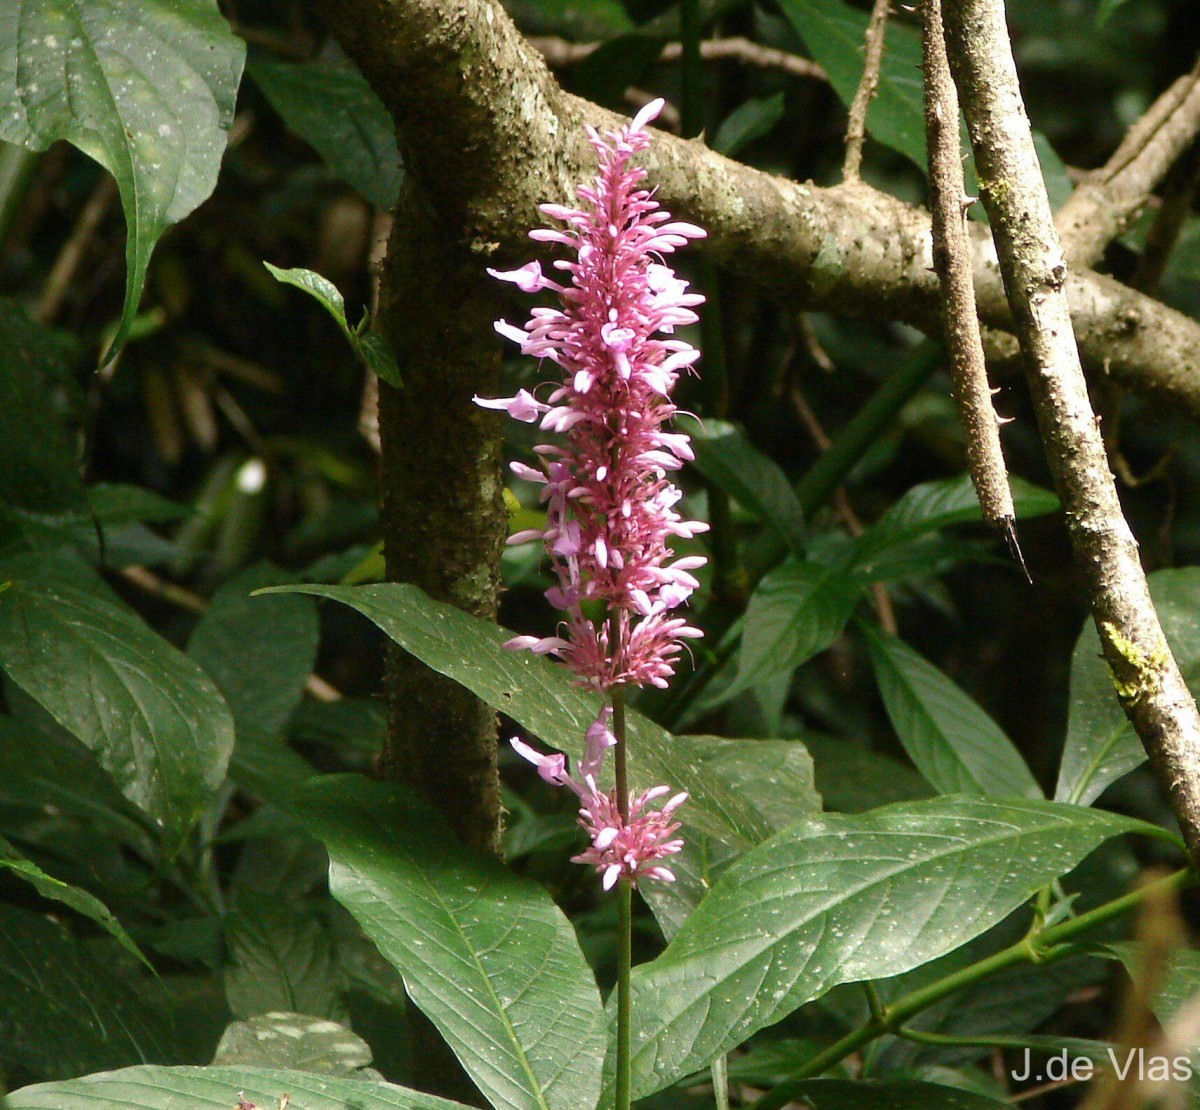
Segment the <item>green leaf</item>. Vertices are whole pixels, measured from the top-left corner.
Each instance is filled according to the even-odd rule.
[[[922,168],[926,166],[922,79],[921,75],[922,49],[918,33],[891,20],[888,24],[877,92],[867,116],[868,131],[878,141],[902,153]],[[840,0],[780,0],[779,7],[816,60],[826,71],[839,97],[847,106],[852,102],[862,76],[864,39],[869,15]]]
[[[705,477],[731,496],[744,508],[770,527],[786,542],[794,554],[803,551],[803,512],[789,478],[775,462],[756,448],[736,425],[717,420],[682,422],[690,436],[696,457],[694,465]]]
[[[1041,790],[1021,755],[1002,729],[943,672],[900,640],[863,623],[864,629],[881,695],[899,739],[918,770],[935,789],[942,793],[969,792],[1001,797],[1041,797]]]
[[[354,915],[382,952],[402,972],[410,997],[439,1028],[468,1073],[495,1108],[592,1110],[596,1105],[605,1050],[605,1029],[599,995],[570,923],[540,886],[509,871],[493,858],[461,848],[433,809],[398,790],[351,775],[316,779],[301,795],[311,829],[330,851],[330,891]]]
[[[643,1098],[698,1070],[752,1035],[839,984],[898,975],[939,957],[985,931],[1113,835],[1150,826],[1115,815],[1043,801],[998,801],[958,796],[902,804],[856,816],[829,815],[806,819],[753,849],[729,869],[658,959],[635,969],[633,977],[634,1096]]]
[[[238,889],[236,910],[226,921],[226,938],[230,962],[223,975],[230,1012],[242,1019],[277,1011],[300,1013],[319,1018],[341,1020],[347,1015],[341,1000],[336,963],[330,939],[320,922],[303,904],[273,895],[258,895],[247,889]],[[273,1060],[259,1062],[273,1066],[300,1066],[294,1061]],[[249,1063],[254,1061],[227,1059],[221,1063]]]
[[[0,662],[10,678],[91,750],[128,799],[152,817],[166,832],[170,848],[178,845],[223,779],[233,744],[233,722],[223,699],[201,668],[152,631],[129,610],[70,586],[16,579],[0,595]]]
[[[1119,705],[1113,683],[1094,625],[1089,620],[1081,633],[1072,657],[1068,727],[1055,798],[1080,804],[1091,804],[1107,786],[1147,760],[1144,748]],[[1148,577],[1151,595],[1166,638],[1193,696],[1200,696],[1200,567],[1158,571]]]
[[[1036,152],[1052,210],[1057,212],[1071,195],[1074,190],[1074,185],[1064,164],[1047,137],[1042,132],[1033,131],[1033,139]]]
[[[48,918],[0,904],[0,1064],[51,1080],[109,1067],[171,1059],[171,1050],[159,1032],[160,1023],[134,992],[100,961],[91,959],[83,945]]]
[[[73,450],[63,421],[57,417],[51,393],[55,378],[70,378],[69,348],[61,337],[38,326],[17,303],[0,297],[0,412],[4,412],[5,434],[0,437],[0,500],[8,505],[43,513],[82,508],[83,491]],[[5,14],[0,11],[0,29],[4,26]]]
[[[123,344],[139,303],[151,250],[167,226],[182,219],[208,197],[214,187],[232,118],[245,50],[211,0],[14,0],[0,7],[0,102],[9,107],[0,115],[0,139],[37,150],[64,138],[100,163],[116,178],[128,227],[126,292],[120,325],[105,357],[111,358]]]
[[[1129,2],[1129,0],[1099,0],[1095,18],[1097,27],[1103,27],[1119,9]]]
[[[567,668],[526,651],[509,651],[501,645],[513,635],[498,626],[431,599],[413,585],[386,583],[355,587],[313,585],[278,587],[265,592],[302,592],[338,600],[354,608],[380,627],[390,638],[434,670],[457,681],[490,706],[505,713],[535,737],[578,758],[582,753],[584,732],[597,718],[601,705],[599,696],[577,686]],[[704,765],[703,753],[685,737],[675,737],[636,712],[627,713],[631,786],[637,791],[661,784],[686,787],[690,795],[686,814],[691,825],[734,846],[744,847],[769,834],[769,825],[736,789],[727,786]]]
[[[708,769],[740,792],[760,810],[774,832],[821,811],[821,798],[814,786],[813,762],[803,743],[792,740],[731,740],[720,737],[686,737],[694,745]],[[639,889],[667,939],[671,939],[728,866],[739,854],[735,849],[687,825],[686,806],[680,813],[683,850],[667,862],[677,881],[670,883],[646,883]]]
[[[214,1066],[290,1069],[315,1074],[363,1078],[363,1071],[372,1063],[372,1053],[367,1043],[344,1025],[308,1014],[283,1011],[263,1014],[249,1020],[230,1023],[222,1036],[213,1059]]]
[[[833,1079],[809,1080],[799,1086],[797,1097],[814,1110],[1001,1110],[1011,1104],[981,1094],[954,1087],[912,1080],[872,1081],[853,1081]]]
[[[857,542],[853,558],[856,571],[869,579],[880,575],[889,560],[903,555],[903,549],[935,532],[955,524],[980,521],[982,516],[977,497],[968,475],[914,486],[882,516]],[[1055,495],[1016,477],[1010,477],[1010,484],[1015,510],[1020,520],[1057,511],[1059,503]]]
[[[28,882],[44,898],[59,902],[96,923],[118,941],[126,950],[149,968],[150,963],[111,911],[96,897],[83,889],[64,882],[48,874],[17,850],[4,837],[0,836],[0,867]]]
[[[346,320],[344,299],[334,284],[315,272],[299,268],[283,270],[264,262],[269,272],[281,283],[291,285],[307,293],[321,304],[338,325],[360,361],[386,383],[400,389],[403,384],[395,355],[387,341],[382,335],[365,327],[366,320],[357,328],[351,328]]]
[[[780,92],[770,96],[747,99],[730,113],[720,125],[711,143],[713,149],[731,158],[745,147],[770,133],[783,116],[785,108],[785,96]]]
[[[284,1095],[290,1095],[293,1110],[465,1110],[460,1104],[390,1084],[366,1080],[309,1074],[304,1072],[252,1067],[213,1067],[135,1067],[62,1082],[26,1087],[8,1095],[8,1110],[233,1110],[241,1097],[263,1110],[277,1110]]]
[[[217,685],[230,708],[239,729],[272,738],[281,734],[302,699],[305,686],[314,666],[320,632],[314,603],[303,597],[254,597],[252,592],[287,579],[288,575],[265,563],[242,572],[219,589],[193,631],[188,644],[188,655],[204,668]]]
[[[332,65],[316,62],[296,63],[260,60],[252,57],[247,70],[290,129],[310,144],[341,178],[379,208],[390,210],[395,204],[403,174],[391,116],[360,72],[349,63]]]
[[[662,51],[665,39],[637,31],[621,35],[604,42],[576,67],[571,74],[571,89],[580,96],[613,109],[621,109],[624,92],[631,85],[637,85]]]
[[[118,525],[139,522],[170,522],[190,516],[192,511],[188,506],[177,503],[148,489],[130,484],[110,483],[98,483],[87,488],[86,494],[90,515],[103,525]]]
[[[736,679],[723,695],[728,698],[756,684],[782,674],[787,674],[825,649],[840,635],[857,605],[862,589],[861,583],[846,573],[844,566],[789,559],[763,578],[751,597],[746,614]]]

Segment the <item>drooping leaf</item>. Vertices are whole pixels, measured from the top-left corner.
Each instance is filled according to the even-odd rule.
[[[942,793],[969,792],[1001,797],[1041,797],[1041,790],[1017,748],[998,725],[943,672],[901,641],[863,623],[880,692],[896,733],[915,766],[929,783]]]
[[[345,1026],[334,1021],[301,1013],[282,1011],[262,1014],[248,1020],[230,1023],[222,1036],[212,1062],[214,1066],[292,1069],[300,1072],[335,1076],[364,1078],[363,1072],[372,1062],[372,1053],[365,1041]]]
[[[350,63],[334,65],[317,62],[296,63],[252,58],[247,70],[290,129],[308,142],[339,176],[380,209],[390,210],[395,204],[403,175],[391,116],[363,76]]]
[[[385,382],[399,389],[403,384],[396,358],[387,340],[380,334],[365,326],[366,320],[356,328],[349,325],[345,313],[344,299],[338,289],[327,279],[309,270],[297,268],[284,270],[264,263],[269,272],[280,282],[293,286],[307,293],[321,304],[338,325],[355,354],[363,364]]]
[[[0,836],[0,868],[26,881],[44,898],[59,902],[96,923],[113,937],[129,952],[148,967],[150,966],[144,955],[112,912],[97,898],[87,891],[62,881],[48,874],[20,852],[5,837]]]
[[[857,573],[873,578],[889,560],[897,557],[907,546],[951,525],[982,520],[977,496],[968,475],[914,486],[882,516],[857,542],[853,560]],[[1014,476],[1009,481],[1018,520],[1055,512],[1060,505],[1055,495]]]
[[[202,666],[218,686],[234,716],[238,729],[273,738],[280,735],[300,701],[316,658],[319,630],[315,606],[309,599],[298,597],[254,597],[253,591],[285,580],[289,576],[268,564],[260,564],[234,577],[219,589],[193,631],[188,644],[188,655]]]
[[[83,491],[73,450],[64,423],[55,415],[50,392],[54,377],[69,377],[68,345],[59,336],[35,324],[17,303],[0,297],[0,412],[4,413],[5,433],[0,439],[0,503],[41,513],[77,510],[83,507]],[[0,35],[6,15],[0,11]]]
[[[730,113],[720,125],[711,143],[713,149],[729,157],[735,156],[740,150],[770,133],[783,116],[785,109],[785,95],[781,92],[770,96],[747,99]]]
[[[429,597],[412,585],[387,583],[355,587],[305,585],[273,588],[269,593],[296,591],[336,599],[356,609],[380,627],[395,642],[435,670],[459,682],[492,707],[507,714],[536,738],[578,757],[582,751],[584,733],[600,712],[600,697],[577,686],[566,668],[530,653],[506,650],[502,645],[512,633]],[[627,713],[631,787],[640,790],[663,784],[674,786],[686,783],[690,794],[687,817],[691,825],[737,847],[760,840],[770,826],[742,796],[715,777],[686,737],[675,737],[635,712]]]
[[[755,447],[738,427],[728,422],[710,419],[703,422],[685,421],[680,423],[692,437],[692,444],[696,457],[694,465],[704,476],[735,499],[740,505],[779,534],[793,552],[798,554],[803,548],[803,512],[792,485],[783,471],[775,462]]]
[[[728,698],[760,682],[782,674],[787,674],[825,649],[840,635],[858,602],[863,586],[840,566],[789,559],[762,579],[751,598],[747,609],[736,678],[723,695]]]
[[[148,628],[131,611],[74,587],[15,578],[0,595],[0,662],[11,680],[45,708],[57,722],[91,749],[128,799],[152,817],[166,832],[169,844],[177,846],[223,779],[233,744],[233,722],[223,698],[201,668]]]
[[[300,1013],[315,1018],[343,1020],[347,1014],[341,1001],[339,979],[330,938],[314,914],[301,904],[276,896],[255,896],[255,892],[243,888],[238,890],[237,907],[226,923],[226,940],[230,962],[223,975],[230,1011],[238,1018],[245,1019],[277,1011]],[[301,1066],[294,1061],[272,1060],[270,1066]],[[225,1059],[223,1063],[251,1063],[244,1059]]]
[[[495,1107],[547,1110],[593,1110],[596,1104],[605,1049],[605,1027],[598,992],[569,922],[538,884],[518,876],[490,857],[461,848],[434,810],[402,791],[351,775],[314,780],[301,795],[312,831],[323,840],[330,854],[330,891],[357,919],[382,952],[402,972],[410,997],[438,1027],[467,1071]]]
[[[172,1050],[160,1032],[160,1024],[131,988],[99,961],[92,958],[78,941],[50,919],[0,903],[0,1066],[52,1079],[135,1063],[170,1060]]]
[[[1104,658],[1095,626],[1089,620],[1080,634],[1072,658],[1068,726],[1055,798],[1080,804],[1090,804],[1112,783],[1145,761],[1145,750],[1119,705],[1108,664]],[[1151,595],[1166,638],[1193,696],[1200,696],[1200,568],[1183,568],[1159,571],[1149,576]]]
[[[0,102],[8,106],[0,116],[0,139],[40,150],[64,138],[107,168],[117,182],[127,223],[126,290],[120,325],[108,353],[121,347],[137,310],[152,249],[166,227],[181,220],[206,199],[214,187],[233,113],[245,50],[211,0],[12,0],[0,7]]]
[[[290,1095],[293,1110],[428,1110],[465,1110],[460,1104],[390,1084],[374,1081],[312,1074],[305,1072],[252,1067],[133,1067],[62,1082],[25,1087],[8,1095],[9,1110],[234,1110],[240,1097],[262,1110],[277,1110],[284,1095]]]
[[[755,848],[730,867],[659,958],[634,970],[634,1097],[644,1097],[708,1065],[715,1057],[840,983],[894,976],[941,956],[984,932],[1110,837],[1147,826],[1115,815],[1044,801],[1008,801],[954,796],[897,805],[856,816],[828,815],[806,819]]]

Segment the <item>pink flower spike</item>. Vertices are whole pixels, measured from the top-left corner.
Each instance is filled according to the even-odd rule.
[[[515,419],[527,423],[534,423],[540,414],[549,411],[549,406],[537,401],[529,391],[522,389],[512,398],[483,398],[476,395],[473,399],[474,403],[482,408],[505,411]]]
[[[534,293],[546,288],[561,289],[559,285],[547,281],[542,274],[540,263],[533,261],[516,270],[510,271],[504,271],[488,268],[487,272],[492,276],[500,280],[511,282],[524,292],[529,293]]]

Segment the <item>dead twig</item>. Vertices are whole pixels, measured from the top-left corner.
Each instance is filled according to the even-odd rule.
[[[993,405],[975,299],[971,246],[966,227],[967,212],[976,198],[966,196],[959,133],[959,104],[948,63],[943,31],[941,0],[923,0],[925,132],[930,165],[929,184],[934,268],[941,287],[945,344],[949,355],[953,395],[964,430],[969,472],[986,522],[1001,531],[1014,555],[1025,570],[1015,530],[1015,513],[999,434],[1000,422]]]
[[[865,35],[865,57],[863,74],[848,112],[845,155],[843,169],[843,181],[848,183],[860,180],[861,161],[866,132],[866,121],[869,107],[877,88],[883,53],[887,20],[890,12],[890,0],[875,0]]]
[[[85,204],[74,227],[52,266],[40,295],[32,310],[33,317],[41,324],[48,325],[56,318],[82,264],[88,248],[117,195],[117,188],[114,178],[103,172],[101,179]]]

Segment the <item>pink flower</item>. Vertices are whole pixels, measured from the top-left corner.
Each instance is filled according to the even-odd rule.
[[[519,343],[523,352],[552,360],[562,375],[541,402],[525,389],[512,398],[476,401],[563,436],[563,441],[537,448],[544,470],[521,466],[518,475],[541,483],[548,524],[540,535],[560,583],[546,596],[567,614],[560,637],[516,637],[509,645],[557,655],[587,684],[602,691],[618,685],[667,685],[685,641],[702,634],[669,612],[684,603],[699,583],[691,573],[706,561],[698,555],[674,560],[672,537],[690,538],[707,529],[706,523],[684,520],[675,509],[682,495],[666,478],[694,457],[687,435],[664,429],[677,410],[669,398],[680,372],[691,367],[699,352],[670,334],[680,325],[697,321],[693,309],[703,301],[661,259],[704,233],[699,227],[672,219],[640,184],[647,173],[629,160],[652,143],[644,126],[661,111],[661,100],[643,109],[625,129],[602,136],[588,129],[600,166],[595,179],[577,189],[581,206],[542,205],[542,211],[565,227],[534,230],[531,238],[567,247],[572,257],[553,263],[569,280],[564,286],[549,280],[536,261],[511,272],[489,271],[526,292],[549,290],[557,294],[559,308],[536,307],[522,330],[500,320],[496,330]],[[585,614],[585,602],[604,602],[606,616],[596,621]],[[527,542],[537,535],[525,530],[512,542]]]
[[[594,866],[601,875],[604,888],[608,891],[623,876],[635,884],[640,877],[674,882],[675,874],[660,861],[680,851],[685,841],[674,836],[680,827],[672,814],[687,798],[687,793],[677,793],[658,810],[647,810],[648,803],[671,792],[667,786],[654,787],[630,799],[627,818],[622,816],[615,792],[602,792],[596,785],[606,751],[618,741],[608,728],[612,710],[605,708],[586,734],[585,754],[578,767],[579,779],[568,773],[566,758],[558,753],[544,755],[517,738],[509,740],[514,750],[537,768],[541,778],[553,785],[569,787],[580,800],[580,824],[588,834],[591,842],[585,851],[574,857],[572,861]]]

